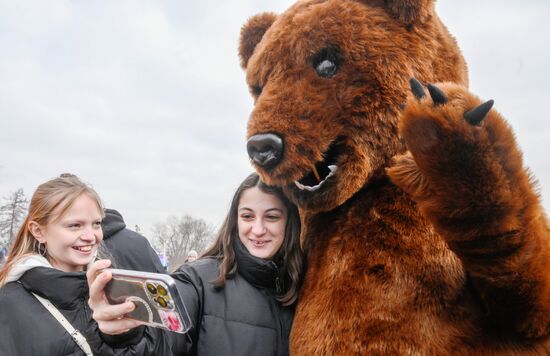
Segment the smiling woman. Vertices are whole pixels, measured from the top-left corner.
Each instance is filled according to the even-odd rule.
[[[97,200],[93,198],[88,194],[81,193],[74,201],[64,214],[45,225],[41,225],[35,221],[30,221],[28,226],[32,234],[39,243],[44,245],[44,250],[46,257],[53,267],[66,272],[84,271],[86,265],[91,262],[103,237],[101,226],[102,211],[99,206]]]
[[[302,278],[304,258],[299,239],[301,226],[297,208],[285,197],[280,189],[264,184],[254,172],[244,180],[234,194],[229,211],[214,243],[198,260],[183,265],[173,275],[191,320],[192,327],[186,335],[167,335],[161,330],[153,337],[143,337],[138,330],[136,321],[123,317],[134,308],[132,302],[115,305],[107,304],[103,290],[110,277],[108,273],[95,274],[97,270],[108,266],[108,260],[96,261],[88,271],[90,286],[90,305],[103,336],[110,334],[105,340],[110,346],[131,345],[140,341],[150,344],[150,349],[173,342],[169,347],[173,355],[288,355],[288,340],[296,303]],[[143,355],[131,347],[123,355]],[[154,354],[161,354],[155,349]]]
[[[250,254],[256,257],[267,259],[272,258],[279,250],[284,240],[285,229],[288,213],[287,209],[283,203],[276,196],[265,193],[257,187],[253,187],[243,192],[239,203],[238,214],[238,233],[241,241],[247,249]]]
[[[39,186],[32,197],[27,216],[16,236],[4,266],[0,271],[0,349],[0,355],[91,355],[85,339],[78,339],[78,332],[70,336],[64,328],[74,327],[80,330],[86,329],[92,324],[91,313],[86,303],[88,293],[84,271],[94,259],[103,237],[101,222],[104,214],[101,202],[96,192],[72,174],[64,174]],[[51,317],[59,312],[56,307],[64,311],[56,319],[64,318],[67,325]],[[25,339],[19,336],[26,335]]]
[[[0,272],[0,286],[12,281],[20,267],[28,261],[30,257],[65,272],[83,271],[88,263],[92,262],[99,245],[103,238],[101,227],[101,220],[104,214],[100,199],[95,191],[72,174],[62,174],[61,176],[40,185],[33,195],[29,208],[28,214],[14,241],[5,266]]]

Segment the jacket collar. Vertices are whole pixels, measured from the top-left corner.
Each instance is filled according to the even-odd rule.
[[[36,267],[25,272],[19,280],[23,287],[29,291],[37,294],[51,301],[56,307],[64,309],[71,309],[81,304],[83,299],[87,299],[88,293],[88,289],[85,272],[64,272],[54,268],[42,267]]]
[[[38,267],[52,267],[46,258],[38,254],[34,254],[21,258],[8,272],[6,282],[10,282],[17,281],[24,273],[33,268]]]

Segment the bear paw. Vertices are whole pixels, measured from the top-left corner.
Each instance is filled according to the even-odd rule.
[[[394,158],[394,166],[387,170],[392,181],[420,202],[430,200],[430,206],[464,209],[474,204],[495,205],[509,199],[515,183],[523,174],[522,159],[510,127],[493,108],[493,100],[483,102],[464,87],[453,83],[429,84],[425,87],[417,80],[413,78],[410,82],[412,94],[400,121],[399,131],[409,151]]]
[[[400,125],[400,132],[414,156],[420,156],[424,154],[433,155],[435,149],[442,149],[448,152],[447,145],[462,142],[463,145],[472,144],[476,139],[477,132],[481,131],[483,122],[488,115],[493,105],[493,99],[481,104],[479,100],[464,88],[455,84],[447,83],[441,84],[442,89],[446,89],[448,95],[436,85],[428,84],[427,88],[430,98],[426,95],[423,85],[413,77],[410,81],[412,92],[414,96],[408,103]]]

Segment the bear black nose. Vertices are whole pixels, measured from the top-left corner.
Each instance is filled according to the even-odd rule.
[[[252,136],[247,143],[247,149],[249,157],[253,160],[254,163],[264,168],[271,168],[278,164],[282,157],[283,147],[283,141],[281,137],[275,134],[270,133],[268,134],[260,134]]]

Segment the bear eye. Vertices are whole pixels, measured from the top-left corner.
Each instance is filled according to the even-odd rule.
[[[251,89],[253,95],[256,96],[260,96],[263,88],[259,85],[254,85]]]
[[[328,78],[332,77],[336,72],[337,71],[337,67],[335,63],[327,59],[326,59],[319,63],[315,68],[318,74],[323,77]]]
[[[342,56],[340,50],[336,47],[330,46],[320,50],[313,56],[312,61],[312,65],[315,70],[319,76],[326,78],[330,78],[334,76],[337,72],[342,62]]]

